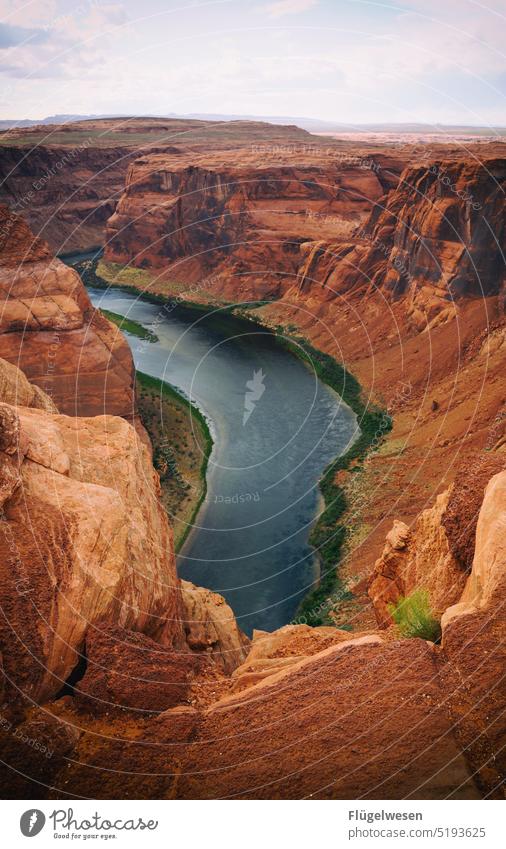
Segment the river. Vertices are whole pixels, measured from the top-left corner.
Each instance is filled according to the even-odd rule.
[[[272,332],[218,309],[210,314],[180,306],[166,308],[119,289],[104,290],[87,287],[93,304],[135,320],[156,334],[158,342],[146,342],[126,333],[137,369],[168,382],[185,394],[208,418],[214,442],[207,473],[208,493],[178,558],[179,576],[223,594],[233,609],[241,628],[250,635],[253,629],[274,630],[290,621],[318,573],[318,560],[307,539],[322,503],[317,484],[328,462],[344,451],[357,434],[356,417],[333,390],[322,383],[307,365],[280,345]]]

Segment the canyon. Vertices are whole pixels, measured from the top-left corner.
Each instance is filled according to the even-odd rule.
[[[346,542],[338,571],[350,591],[349,631],[341,628],[339,604],[325,625],[293,624],[245,637],[223,597],[177,578],[170,524],[159,502],[159,484],[145,436],[136,418],[131,354],[120,332],[94,310],[79,277],[12,211],[2,210],[0,273],[3,298],[0,343],[0,491],[2,498],[2,740],[3,784],[11,798],[503,798],[506,767],[504,632],[506,485],[504,207],[505,147],[499,143],[417,150],[413,145],[355,147],[349,142],[321,140],[292,128],[223,124],[220,128],[180,125],[189,138],[171,138],[171,151],[138,119],[122,181],[101,183],[100,202],[117,194],[76,247],[106,246],[98,274],[148,293],[222,305],[250,303],[256,321],[308,341],[341,362],[360,381],[365,402],[386,410],[393,420],[364,456],[335,474],[346,504]],[[392,622],[390,605],[422,587],[442,628],[439,641],[401,635]],[[108,121],[77,130],[103,134],[100,150],[120,150],[127,132],[120,122]],[[11,200],[26,191],[27,168],[41,169],[28,152],[16,184],[16,167],[9,179]],[[32,205],[31,221],[44,222],[55,200],[41,193]],[[13,148],[39,147],[39,130],[17,131]],[[87,216],[92,201],[82,195],[69,211],[73,227]],[[56,332],[60,339],[55,367],[48,377],[47,350]],[[61,187],[70,197],[74,179],[62,168]]]

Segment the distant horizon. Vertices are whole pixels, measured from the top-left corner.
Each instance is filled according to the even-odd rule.
[[[506,130],[506,124],[493,125],[481,124],[446,123],[438,122],[433,124],[425,121],[375,121],[353,122],[314,118],[305,116],[279,115],[226,114],[199,112],[184,113],[126,112],[117,113],[57,113],[40,117],[0,118],[0,127],[5,124],[12,124],[12,129],[25,123],[32,126],[43,125],[72,123],[90,120],[153,119],[164,120],[196,120],[225,122],[232,121],[271,122],[291,124],[298,124],[304,129],[304,124],[308,125],[313,124],[328,127],[327,131],[347,129],[366,130],[374,132],[372,128],[384,128],[385,133],[392,129],[407,132],[411,132],[418,128],[434,132],[449,130],[477,130],[488,131]],[[376,129],[377,133],[383,131]]]
[[[12,121],[13,112],[25,116],[16,120],[41,121],[40,115],[107,114],[154,116],[164,113],[167,102],[177,115],[216,114],[288,117],[305,116],[306,121],[357,126],[382,123],[474,127],[503,127],[506,123],[506,56],[503,43],[505,15],[504,0],[487,0],[486,7],[470,0],[382,0],[254,0],[248,4],[237,0],[143,0],[30,0],[0,0],[0,120]]]

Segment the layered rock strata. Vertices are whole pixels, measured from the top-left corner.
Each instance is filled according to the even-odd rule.
[[[133,362],[128,344],[117,328],[93,308],[79,276],[76,272],[53,257],[47,245],[33,235],[21,217],[12,214],[6,207],[0,207],[0,356],[22,369],[30,381],[44,390],[53,400],[60,411],[73,415],[95,415],[107,413],[131,417],[135,412]]]

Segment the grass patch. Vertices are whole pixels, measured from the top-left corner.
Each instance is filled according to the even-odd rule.
[[[200,410],[168,383],[138,371],[136,375],[139,414],[153,444],[153,463],[160,475],[162,491],[162,501],[174,527],[176,552],[181,549],[207,493],[206,473],[213,443],[207,420]]]
[[[139,287],[143,290],[151,285],[153,281],[152,275],[148,271],[131,266],[125,267],[119,264],[100,259],[96,265],[96,273],[100,279],[110,285],[118,286],[127,285],[134,288],[138,294]]]
[[[169,311],[172,306],[185,306],[192,310],[209,312],[217,307],[224,313],[232,312],[236,305],[225,301],[209,303],[187,300],[183,297],[188,291],[188,287],[184,284],[173,281],[162,281],[167,287],[167,292],[159,293],[150,291],[150,286],[155,282],[160,283],[160,280],[154,280],[148,271],[130,266],[126,267],[112,262],[107,262],[103,259],[91,258],[77,262],[72,265],[79,273],[85,285],[105,290],[111,287],[142,298],[142,300],[165,307]]]
[[[107,319],[115,324],[119,329],[145,341],[154,342],[158,342],[158,337],[152,332],[141,325],[141,324],[134,320],[105,309],[100,309],[100,311]]]
[[[416,637],[438,643],[441,637],[441,631],[440,622],[433,616],[428,591],[423,589],[418,589],[406,597],[401,597],[397,603],[388,605],[389,612],[401,635],[407,638],[412,638]]]

